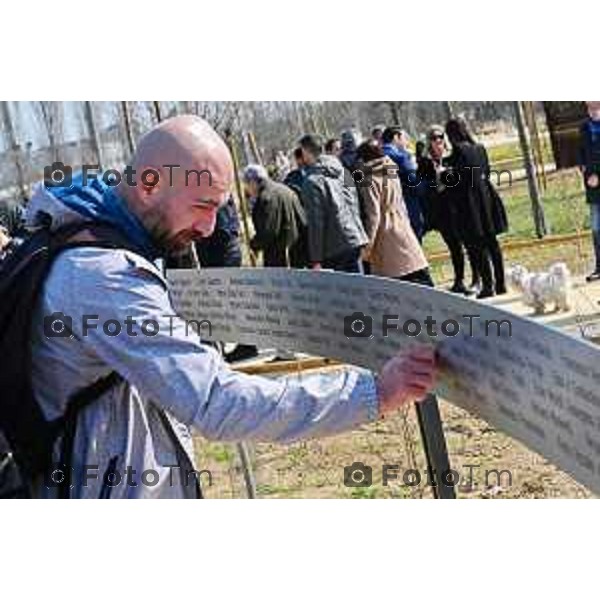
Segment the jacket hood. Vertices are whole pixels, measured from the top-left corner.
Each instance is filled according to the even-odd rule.
[[[317,174],[331,178],[338,178],[343,177],[344,167],[337,157],[330,155],[321,155],[317,162],[307,167],[306,170],[307,174]]]
[[[393,169],[397,169],[396,165],[389,157],[385,156],[364,163],[364,167],[369,170],[372,174],[377,175],[383,175],[384,171],[391,175]]]
[[[120,231],[147,256],[157,256],[161,254],[152,242],[150,235],[139,220],[128,208],[125,203],[117,194],[114,187],[109,187],[97,178],[83,186],[81,174],[73,176],[71,185],[64,187],[47,187],[42,183],[36,185],[26,212],[26,224],[29,228],[48,224],[53,231],[63,226],[89,221],[109,225]]]

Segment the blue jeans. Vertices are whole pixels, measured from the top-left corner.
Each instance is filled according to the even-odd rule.
[[[591,225],[595,257],[595,271],[600,273],[600,203],[591,203],[590,206]]]
[[[421,203],[421,199],[413,192],[412,194],[407,193],[403,196],[412,228],[419,242],[421,244],[424,233],[425,226]]]

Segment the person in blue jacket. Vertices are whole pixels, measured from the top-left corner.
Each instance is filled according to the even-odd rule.
[[[398,127],[389,127],[384,130],[382,137],[384,154],[394,161],[398,167],[398,175],[401,180],[403,195],[408,212],[411,225],[420,243],[424,234],[424,220],[420,194],[420,189],[417,172],[417,166],[414,157],[408,149],[409,137],[405,131]]]
[[[587,101],[589,117],[581,126],[580,167],[586,192],[586,199],[590,207],[591,225],[595,257],[595,267],[592,273],[586,277],[586,281],[591,282],[600,279],[600,101]]]

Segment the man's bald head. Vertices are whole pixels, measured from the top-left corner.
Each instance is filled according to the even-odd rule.
[[[173,169],[174,176],[179,170],[192,169],[207,169],[227,185],[231,185],[233,178],[233,165],[229,151],[224,141],[204,119],[191,115],[183,115],[168,119],[156,126],[141,138],[138,144],[137,150],[133,158],[133,168],[142,170],[149,167],[159,170],[164,169],[165,165],[180,165],[181,169]]]
[[[158,125],[141,138],[131,166],[135,169],[137,186],[122,188],[122,195],[130,207],[159,244],[169,249],[178,248],[194,240],[210,235],[213,229],[217,209],[229,196],[234,177],[233,163],[228,149],[224,141],[206,121],[196,116],[187,115],[170,118]],[[158,173],[158,181],[152,172]],[[151,175],[145,178],[144,173]]]

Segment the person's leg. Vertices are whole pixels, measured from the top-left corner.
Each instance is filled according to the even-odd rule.
[[[404,198],[410,222],[413,230],[420,244],[424,233],[424,222],[420,199],[416,196],[406,194]]]
[[[596,203],[590,203],[590,209],[591,225],[595,259],[595,267],[592,273],[586,277],[587,282],[600,279],[600,204]]]
[[[434,287],[434,283],[432,279],[428,267],[396,278],[396,279],[403,281],[414,283],[430,287]]]
[[[495,294],[505,294],[506,292],[504,265],[503,257],[501,248],[495,235],[487,237],[486,243],[487,251],[492,263],[495,283]]]
[[[467,290],[464,284],[464,257],[462,245],[457,235],[449,230],[439,230],[442,237],[449,250],[454,272],[454,283],[451,290],[459,293],[463,293]]]
[[[475,260],[476,268],[480,275],[482,282],[482,287],[477,297],[478,298],[486,298],[494,295],[494,289],[492,272],[489,255],[486,247],[484,238],[479,238],[467,241],[465,243],[470,250]]]
[[[477,256],[473,254],[471,245],[465,245],[465,249],[467,253],[468,258],[471,271],[471,281],[470,288],[478,288],[481,284],[481,277],[477,261]]]

